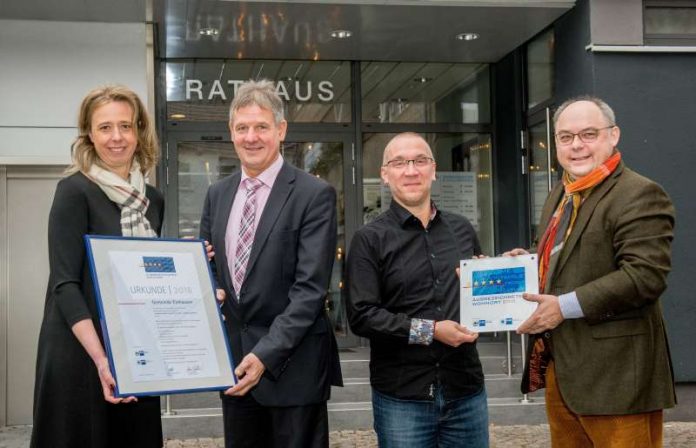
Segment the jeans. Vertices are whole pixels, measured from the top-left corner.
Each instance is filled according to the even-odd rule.
[[[487,398],[485,388],[473,395],[453,400],[445,400],[441,387],[433,387],[434,401],[400,400],[380,393],[373,389],[372,394],[374,417],[374,426],[380,448],[421,448],[436,447],[440,448],[455,447],[487,448],[489,444]]]

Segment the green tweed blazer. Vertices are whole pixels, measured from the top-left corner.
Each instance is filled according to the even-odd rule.
[[[558,295],[575,291],[585,318],[565,320],[555,329],[542,335],[550,343],[560,391],[568,407],[579,415],[613,415],[639,413],[672,407],[676,403],[672,368],[660,301],[671,266],[671,242],[673,238],[674,208],[666,192],[657,184],[625,167],[623,161],[613,173],[592,191],[581,206],[575,223],[546,286],[547,293]],[[539,227],[545,229],[563,193],[560,183],[550,194],[543,209]],[[529,372],[525,372],[522,389],[527,390]]]

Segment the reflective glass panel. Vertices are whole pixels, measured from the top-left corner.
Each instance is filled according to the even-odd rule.
[[[553,97],[554,57],[554,37],[553,30],[549,30],[539,36],[528,44],[527,49],[527,76],[528,98],[528,109],[531,109],[538,104]]]
[[[531,228],[531,240],[536,241],[544,230],[539,228],[539,223],[543,206],[548,196],[549,190],[549,181],[552,188],[557,184],[560,178],[560,169],[555,154],[555,149],[553,137],[549,143],[547,140],[547,129],[546,122],[542,122],[529,128],[530,160],[529,172],[530,186]],[[549,177],[549,154],[551,155],[550,160],[550,166],[551,172]]]
[[[361,62],[362,118],[363,122],[393,123],[490,123],[490,91],[489,69],[487,64],[420,63],[404,62]]]
[[[489,134],[466,133],[466,134],[433,133],[424,135],[432,149],[437,166],[437,180],[433,183],[431,195],[437,207],[465,216],[473,225],[477,233],[484,253],[494,254],[491,161],[491,143]],[[384,147],[395,134],[387,133],[364,134],[363,151],[363,223],[369,222],[388,208],[392,198],[389,188],[382,184],[380,174]]]
[[[351,118],[350,62],[308,61],[195,60],[189,61],[166,62],[166,75],[167,119],[171,121],[228,121],[229,107],[236,88],[243,82],[250,79],[268,79],[276,82],[276,89],[285,103],[286,119],[290,122],[333,123],[348,123]]]
[[[329,288],[325,306],[333,324],[337,337],[352,337],[347,324],[342,274],[345,255],[345,224],[343,162],[343,142],[291,142],[285,141],[283,145],[283,157],[289,163],[315,176],[323,179],[335,188],[337,195],[337,246]],[[233,148],[232,142],[179,142],[178,147],[178,164],[179,238],[197,238],[199,234],[200,218],[206,192],[212,183],[240,169],[240,162]]]
[[[696,6],[689,7],[647,7],[644,12],[645,35],[660,35],[666,37],[671,36],[675,37],[692,38],[696,38]]]

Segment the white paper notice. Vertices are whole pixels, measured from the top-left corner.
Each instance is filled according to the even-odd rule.
[[[477,202],[476,173],[472,172],[437,172],[437,179],[432,185],[431,198],[439,208],[466,217],[470,222],[476,231],[480,230],[477,209]]]
[[[118,306],[126,342],[129,364],[134,382],[215,377],[221,374],[214,351],[208,348],[213,347],[208,319],[203,304],[193,256],[189,253],[140,253],[121,251],[109,251],[109,257]]]
[[[512,257],[504,257],[462,260],[460,266],[461,293],[460,298],[460,323],[473,331],[479,332],[512,331],[517,329],[521,323],[529,317],[536,308],[537,304],[523,299],[522,293],[538,293],[538,279],[537,254]]]
[[[431,198],[439,209],[454,213],[463,216],[467,218],[478,233],[479,229],[479,224],[477,204],[477,186],[476,182],[477,178],[475,172],[442,172],[438,171],[436,175],[437,179],[432,183],[431,194]],[[392,198],[391,192],[388,186],[381,185],[380,193],[381,199],[381,211],[383,212],[389,209]]]
[[[539,223],[541,216],[544,203],[549,194],[548,175],[547,171],[540,172],[534,171],[530,173],[532,181],[532,192],[533,196],[532,200],[533,212],[533,224]]]

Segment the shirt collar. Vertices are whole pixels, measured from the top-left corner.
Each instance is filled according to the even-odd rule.
[[[267,168],[256,177],[265,186],[272,188],[277,177],[279,173],[283,166],[284,160],[281,154],[279,154],[275,161]],[[243,168],[242,170],[241,182],[243,183],[245,179],[250,177]]]
[[[413,214],[396,201],[392,199],[390,206],[390,209],[395,216],[400,226],[403,227],[411,220],[419,220]],[[439,212],[434,202],[431,199],[431,212],[430,219],[431,223],[439,213]]]

